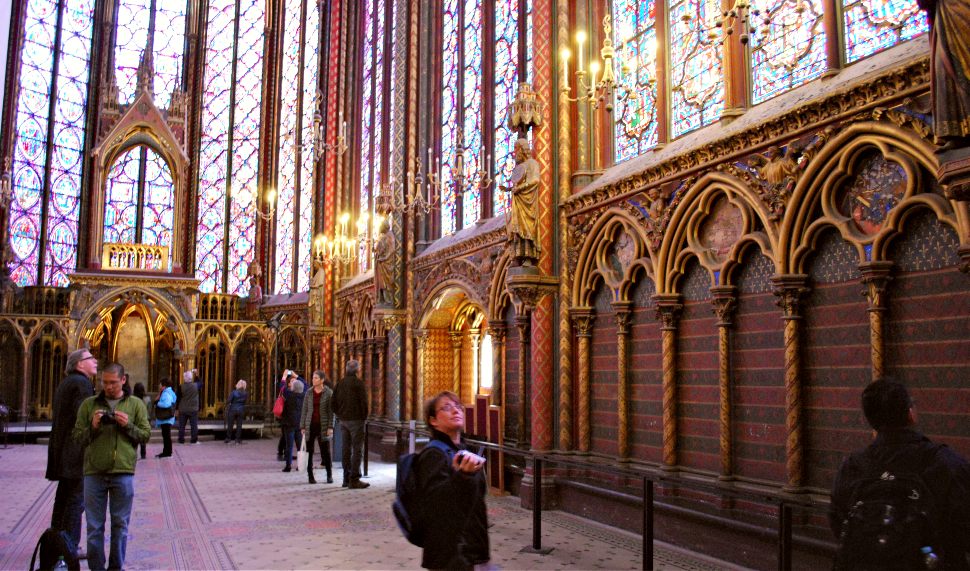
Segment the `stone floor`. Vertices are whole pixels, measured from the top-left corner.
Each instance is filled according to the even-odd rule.
[[[336,484],[309,485],[304,473],[280,473],[282,464],[275,460],[275,440],[263,439],[232,447],[213,441],[175,446],[174,457],[162,460],[153,458],[161,446],[149,444],[149,459],[138,464],[136,478],[136,497],[131,523],[126,564],[129,569],[419,569],[421,550],[409,544],[398,531],[391,512],[395,474],[394,465],[371,460],[368,490],[348,490]],[[490,497],[488,501],[493,564],[499,569],[641,569],[640,537],[556,511],[542,513],[542,547],[553,549],[547,556],[521,552],[532,538],[532,513],[521,508],[516,497]],[[56,485],[45,480],[46,445],[15,446],[0,450],[0,569],[27,569],[36,539],[48,524]],[[685,570],[739,569],[729,564],[687,552],[659,542],[655,545],[655,569]]]

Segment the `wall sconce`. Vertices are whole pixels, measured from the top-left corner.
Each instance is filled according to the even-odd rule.
[[[348,149],[347,138],[347,124],[343,117],[342,111],[339,112],[338,118],[339,132],[334,143],[326,143],[322,123],[323,92],[318,89],[314,101],[315,112],[314,110],[312,132],[314,152],[316,160],[321,160],[325,152],[335,152],[338,156],[342,156]]]
[[[576,71],[577,83],[577,98],[569,97],[570,87],[568,81],[570,52],[569,48],[563,48],[560,54],[562,70],[562,83],[560,90],[565,98],[571,102],[583,101],[597,109],[603,104],[607,112],[612,112],[613,106],[613,90],[616,85],[616,75],[614,67],[617,63],[616,51],[612,41],[612,18],[608,15],[603,18],[603,40],[600,52],[602,63],[598,60],[589,61],[588,72],[591,80],[587,81],[587,69],[585,65],[584,51],[587,38],[586,32],[581,30],[576,33],[576,42],[578,46],[578,58]],[[598,77],[601,71],[603,76]]]
[[[276,190],[270,189],[265,193],[264,200],[266,207],[265,211],[261,210],[258,199],[255,205],[255,212],[260,219],[264,221],[272,221],[275,215],[276,201]]]

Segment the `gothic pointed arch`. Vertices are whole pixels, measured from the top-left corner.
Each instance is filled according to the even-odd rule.
[[[614,302],[621,300],[632,282],[638,267],[647,269],[647,275],[652,277],[654,273],[654,265],[641,224],[633,215],[622,209],[614,208],[604,212],[593,225],[580,249],[573,287],[573,307],[589,307],[599,280],[611,290]]]

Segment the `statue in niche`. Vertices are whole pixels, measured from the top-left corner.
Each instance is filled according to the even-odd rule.
[[[0,257],[0,310],[7,312],[11,312],[13,308],[14,300],[20,289],[11,276],[10,266],[16,259],[9,241],[4,244]]]
[[[388,220],[384,220],[380,228],[380,235],[374,247],[375,264],[374,281],[376,293],[376,304],[384,306],[395,306],[395,300],[394,259],[397,248],[397,242]]]
[[[311,322],[323,323],[325,286],[326,280],[326,265],[322,258],[314,256],[312,263],[313,272],[311,278],[308,300],[308,305],[309,315]]]
[[[935,135],[942,146],[941,151],[946,151],[970,145],[970,41],[966,32],[970,29],[970,5],[964,0],[917,0],[918,6],[926,11],[930,29],[930,63],[931,93]]]
[[[262,273],[260,264],[257,262],[251,262],[247,270],[247,280],[250,286],[249,293],[249,304],[262,305],[262,289],[259,283],[259,279]]]
[[[540,251],[538,240],[538,207],[540,172],[539,163],[532,156],[532,150],[527,139],[520,138],[515,142],[514,153],[516,165],[512,172],[508,186],[501,187],[503,191],[512,193],[511,207],[507,215],[507,230],[508,242],[512,249],[515,265],[531,266],[537,264]]]

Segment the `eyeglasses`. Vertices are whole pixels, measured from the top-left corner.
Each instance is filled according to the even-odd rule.
[[[438,412],[442,412],[449,413],[455,411],[464,411],[464,406],[452,403],[448,403],[441,406],[438,410]]]
[[[96,357],[90,355],[88,356],[83,358],[78,362],[81,362],[89,360],[96,360]]]

